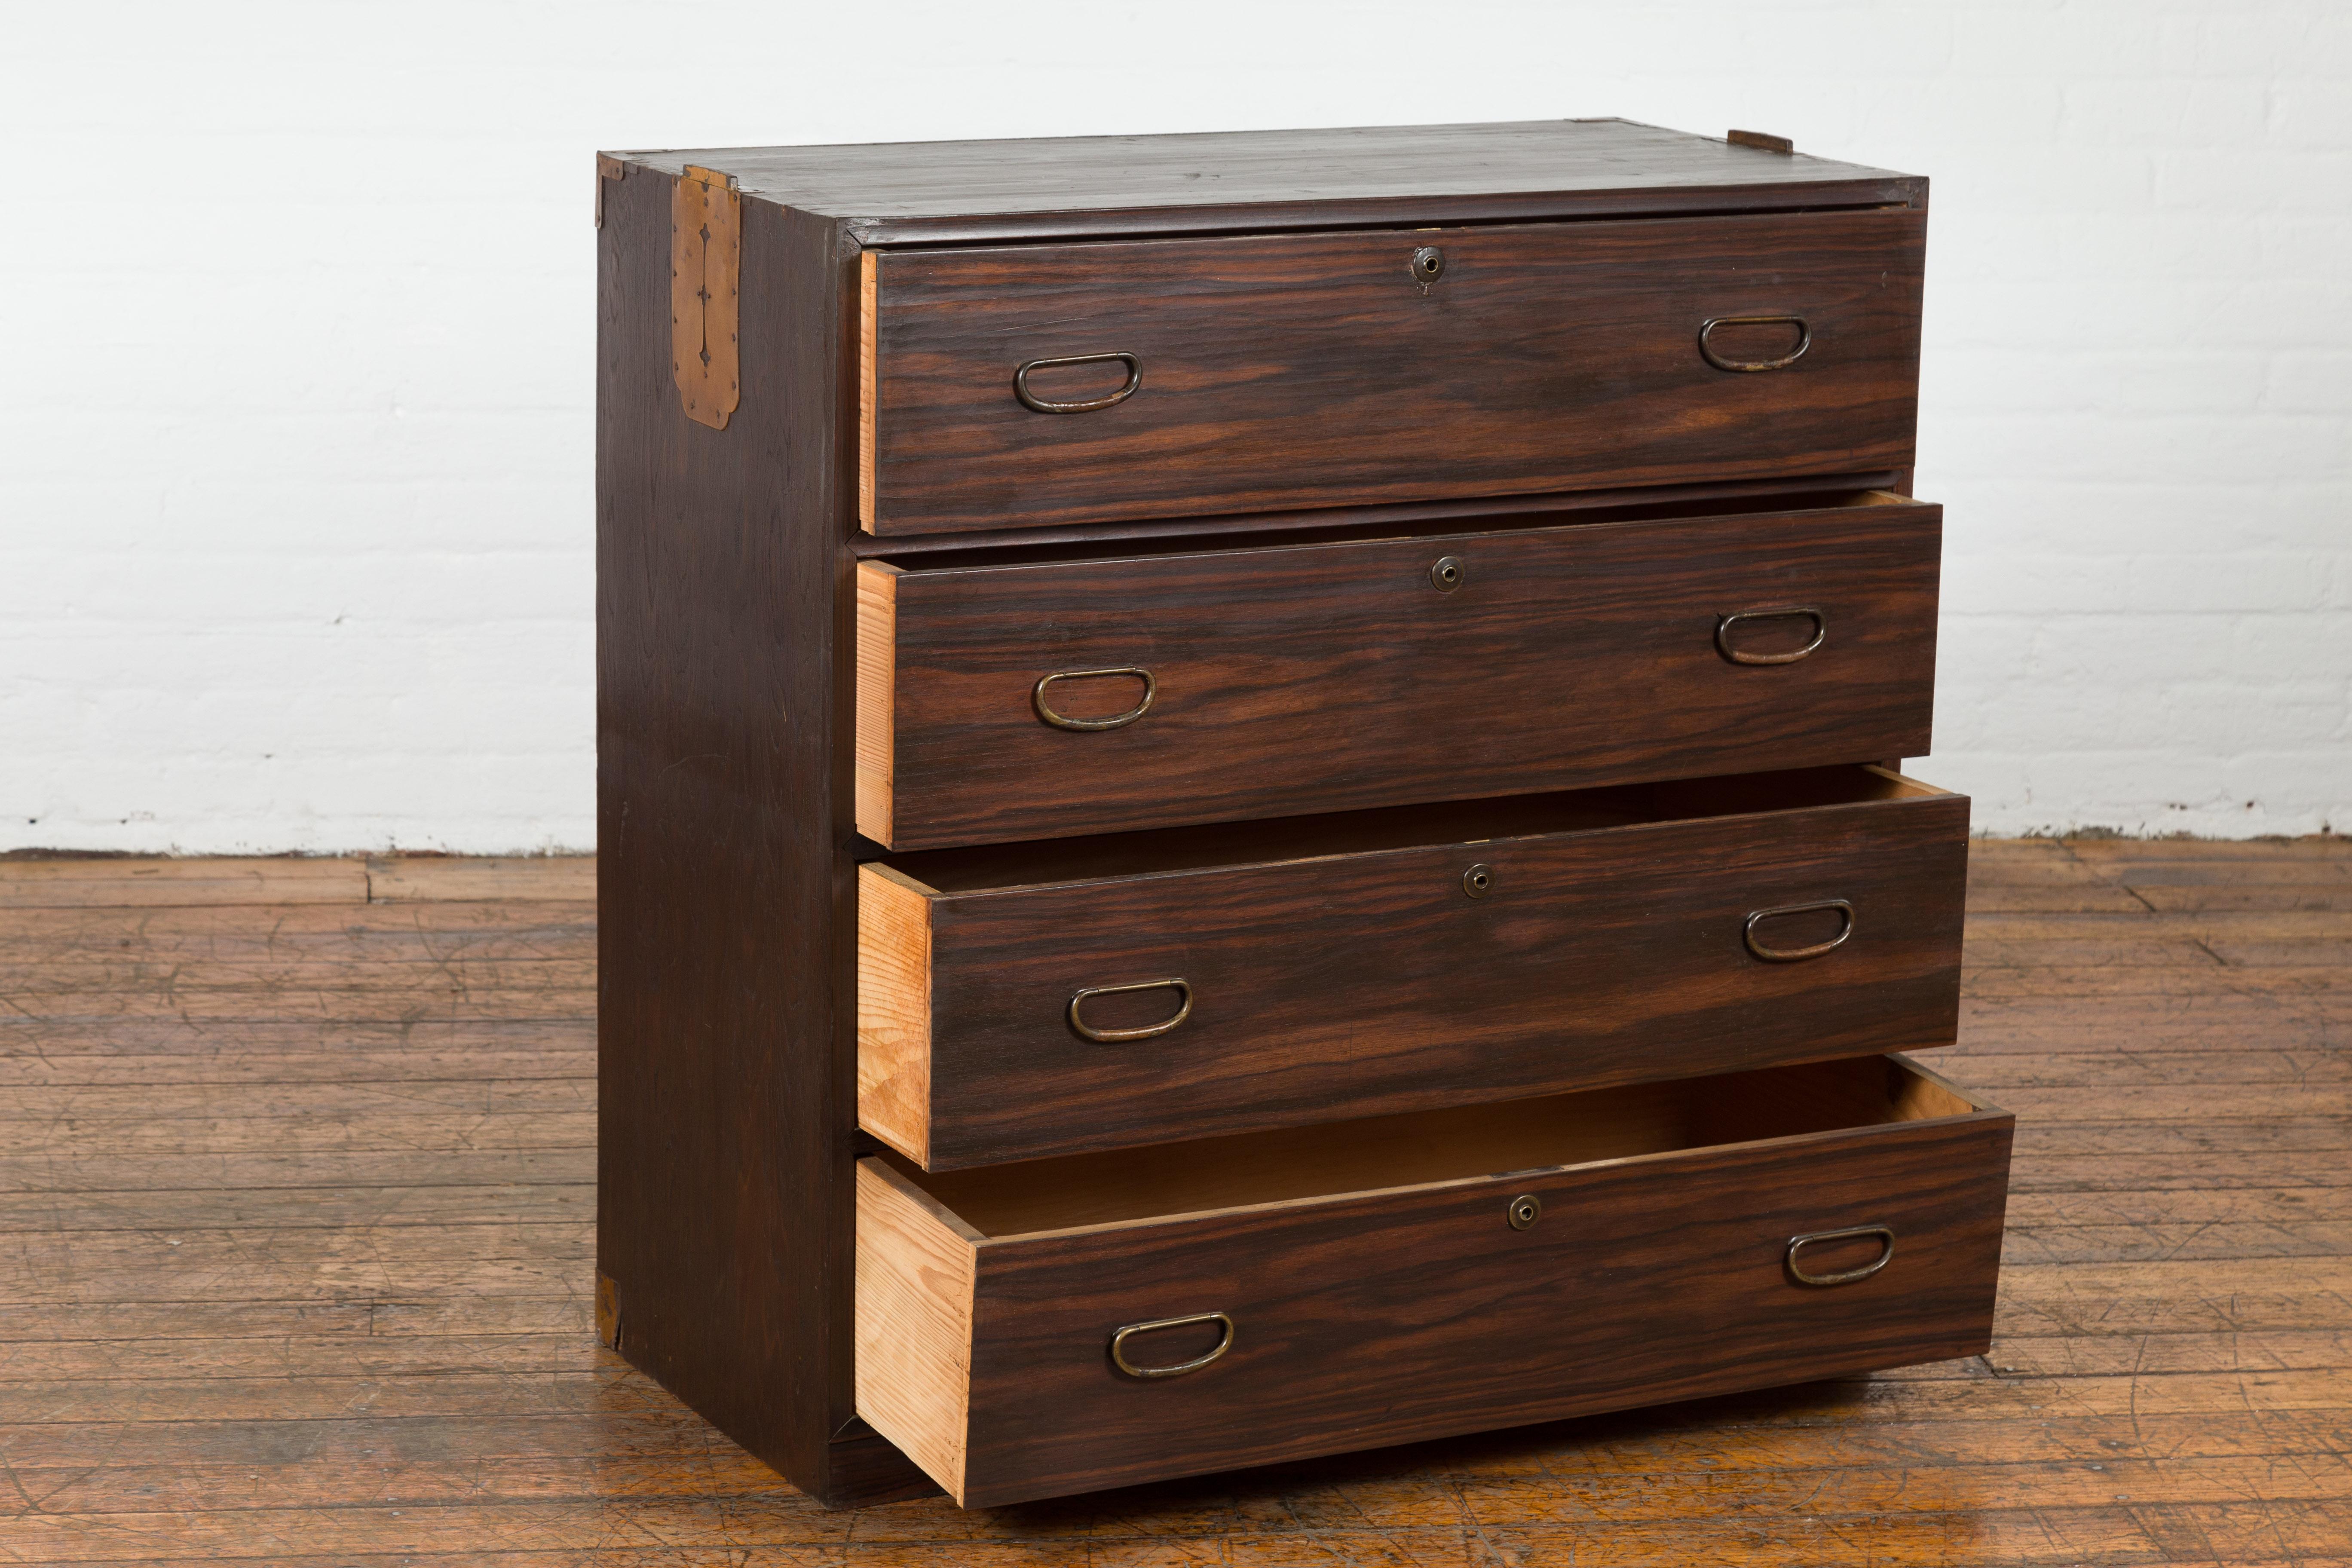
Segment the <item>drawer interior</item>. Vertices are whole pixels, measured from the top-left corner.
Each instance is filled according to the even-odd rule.
[[[1441,844],[1474,844],[1523,837],[1945,795],[1948,792],[1874,765],[1857,764],[1257,821],[1248,821],[1078,838],[978,846],[888,856],[883,864],[923,888],[947,894],[1303,859]]]
[[[888,1154],[890,1163],[980,1235],[992,1239],[1489,1176],[1500,1173],[1671,1154],[1686,1150],[1966,1114],[1986,1109],[1957,1089],[1900,1057],[1874,1057],[1577,1093],[933,1173]]]

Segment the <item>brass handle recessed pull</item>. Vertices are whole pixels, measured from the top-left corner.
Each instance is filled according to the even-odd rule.
[[[1806,353],[1811,343],[1810,325],[1804,318],[1790,313],[1711,318],[1701,326],[1697,340],[1699,350],[1708,363],[1721,371],[1750,373],[1778,370],[1792,364]],[[1774,325],[1794,325],[1800,334],[1795,348],[1780,357],[1762,360],[1730,360],[1717,353],[1711,342],[1712,334],[1720,327]]]
[[[1715,635],[1716,645],[1722,655],[1733,663],[1753,666],[1788,665],[1801,660],[1822,646],[1826,636],[1826,618],[1820,609],[1809,606],[1790,606],[1738,612],[1719,617]],[[1793,651],[1768,654],[1742,651],[1733,647],[1729,637],[1733,627],[1744,622],[1765,622],[1806,618],[1813,623],[1813,635],[1805,646]]]
[[[1844,943],[1854,931],[1853,910],[1849,900],[1840,899],[1758,910],[1747,916],[1742,937],[1748,952],[1760,960],[1776,963],[1796,962],[1821,956]],[[1757,928],[1762,922],[1774,918],[1813,912],[1820,910],[1835,910],[1842,917],[1838,934],[1825,941],[1800,948],[1787,949],[1770,947],[1759,940]]]
[[[1107,408],[1126,400],[1140,387],[1140,369],[1139,357],[1129,353],[1112,353],[1036,360],[1020,364],[1013,376],[1013,389],[1020,403],[1033,411],[1047,414],[1076,414]],[[1128,372],[1124,385],[1106,395],[1087,400],[1058,401],[1040,397],[1032,391],[1027,381],[1033,371],[1110,363],[1123,363]]]
[[[1187,1019],[1192,1005],[1192,994],[1189,983],[1180,977],[1111,986],[1083,988],[1071,997],[1066,1015],[1072,1029],[1083,1037],[1099,1043],[1118,1043],[1149,1038],[1169,1033]],[[1087,1024],[1080,1014],[1083,1004],[1091,997],[1160,989],[1171,988],[1180,993],[1180,1005],[1171,1016],[1160,1023],[1133,1028],[1098,1029]]]
[[[1836,1286],[1854,1282],[1876,1273],[1885,1267],[1895,1254],[1895,1239],[1894,1230],[1885,1226],[1864,1226],[1796,1236],[1789,1241],[1785,1255],[1787,1269],[1799,1283],[1810,1286]],[[1808,1272],[1800,1262],[1800,1250],[1811,1244],[1861,1237],[1875,1237],[1882,1243],[1879,1254],[1873,1261],[1860,1267],[1829,1274],[1818,1275]]]
[[[1138,667],[1115,668],[1052,673],[1039,679],[1033,689],[1033,703],[1039,716],[1047,723],[1060,729],[1081,731],[1101,731],[1118,728],[1139,720],[1150,709],[1156,695],[1156,679],[1150,670]],[[1143,682],[1143,695],[1134,707],[1123,713],[1102,719],[1080,719],[1067,717],[1055,711],[1047,701],[1047,689],[1054,682],[1071,679],[1116,676],[1135,677]]]
[[[1222,1310],[1126,1325],[1114,1332],[1109,1342],[1109,1356],[1119,1371],[1140,1380],[1170,1377],[1199,1370],[1220,1359],[1232,1347],[1236,1334],[1233,1319]],[[1129,1338],[1151,1331],[1209,1323],[1220,1324],[1223,1331],[1219,1342],[1208,1352],[1189,1361],[1164,1366],[1139,1366],[1129,1361],[1124,1350]]]

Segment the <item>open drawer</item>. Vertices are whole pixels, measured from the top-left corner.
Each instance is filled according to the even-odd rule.
[[[858,565],[856,817],[860,833],[894,851],[1049,838],[1918,756],[1930,751],[1942,510],[1889,491],[1746,502],[1707,513],[1349,540],[1041,559],[919,556]]]
[[[994,1504],[1971,1354],[1989,1346],[2013,1120],[1899,1057],[1879,1057],[924,1176],[883,1155],[859,1162],[856,1205],[856,1402],[858,1412],[965,1506]]]
[[[1846,767],[897,857],[860,868],[859,1108],[861,1125],[927,1170],[936,1170],[1949,1043],[1957,1027],[1969,801],[1874,766]]]

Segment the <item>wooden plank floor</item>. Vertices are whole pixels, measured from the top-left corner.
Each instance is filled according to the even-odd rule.
[[[2352,1563],[2352,847],[2336,840],[2261,845],[2022,841],[1977,848],[1963,1043],[1935,1064],[2021,1114],[1999,1339],[1990,1358],[1055,1503],[965,1515],[938,1500],[845,1515],[818,1510],[597,1345],[591,1335],[593,871],[588,861],[0,861],[0,1561],[32,1562],[1003,1564]]]

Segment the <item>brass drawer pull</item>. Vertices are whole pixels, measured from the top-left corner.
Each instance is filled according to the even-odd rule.
[[[1790,313],[1712,318],[1704,323],[1698,334],[1698,348],[1707,363],[1721,371],[1752,373],[1778,370],[1792,364],[1806,353],[1811,343],[1810,325],[1804,318]],[[1710,342],[1712,333],[1721,326],[1790,324],[1799,330],[1799,341],[1792,350],[1780,357],[1766,360],[1731,360],[1717,353]]]
[[[1149,1038],[1168,1033],[1186,1020],[1192,1006],[1192,994],[1189,983],[1181,977],[1125,984],[1081,989],[1072,997],[1066,1013],[1071,1028],[1084,1038],[1099,1043],[1118,1043]],[[1160,1023],[1133,1028],[1115,1029],[1097,1029],[1085,1023],[1081,1015],[1081,1006],[1089,997],[1158,989],[1173,988],[1180,994],[1181,1003],[1175,1014]]]
[[[1013,388],[1018,401],[1033,411],[1048,414],[1077,414],[1109,407],[1129,398],[1140,387],[1140,372],[1139,357],[1129,353],[1110,353],[1031,361],[1019,365],[1013,376]],[[1106,396],[1082,401],[1054,401],[1034,395],[1027,383],[1031,373],[1037,370],[1108,363],[1122,362],[1128,370],[1124,384]]]
[[[1134,722],[1149,710],[1156,695],[1156,680],[1150,670],[1138,667],[1119,667],[1116,668],[1051,673],[1039,679],[1033,689],[1033,703],[1040,717],[1050,725],[1066,730],[1083,731],[1108,731]],[[1059,680],[1111,676],[1128,676],[1140,679],[1144,688],[1140,700],[1128,711],[1104,719],[1078,719],[1066,717],[1052,710],[1045,696],[1050,684]]]
[[[1836,1286],[1853,1282],[1873,1275],[1886,1266],[1894,1255],[1895,1241],[1894,1230],[1885,1226],[1864,1226],[1796,1236],[1789,1241],[1785,1256],[1788,1270],[1798,1282],[1811,1286]],[[1831,1274],[1817,1275],[1807,1272],[1799,1260],[1800,1250],[1809,1244],[1859,1237],[1877,1237],[1883,1245],[1877,1258],[1864,1266]]]
[[[1853,906],[1847,900],[1838,899],[1758,910],[1748,915],[1743,929],[1743,941],[1749,953],[1761,960],[1775,963],[1795,962],[1821,956],[1847,942],[1855,928]],[[1794,949],[1773,948],[1759,941],[1757,931],[1759,923],[1777,917],[1805,913],[1832,909],[1842,916],[1839,932],[1826,941]]]
[[[1785,665],[1799,661],[1822,647],[1826,636],[1826,618],[1819,608],[1808,606],[1791,606],[1739,612],[1719,617],[1714,639],[1720,653],[1733,663],[1754,666]],[[1742,622],[1793,619],[1809,618],[1814,625],[1813,637],[1802,647],[1789,653],[1763,654],[1739,651],[1732,647],[1728,637],[1733,627]]]
[[[1222,1357],[1232,1347],[1236,1333],[1233,1319],[1222,1310],[1126,1325],[1116,1331],[1109,1341],[1109,1354],[1115,1365],[1122,1372],[1139,1380],[1170,1377],[1199,1370]],[[1128,1361],[1124,1346],[1129,1337],[1156,1331],[1213,1322],[1222,1326],[1222,1338],[1212,1350],[1189,1361],[1168,1366],[1139,1366]]]

